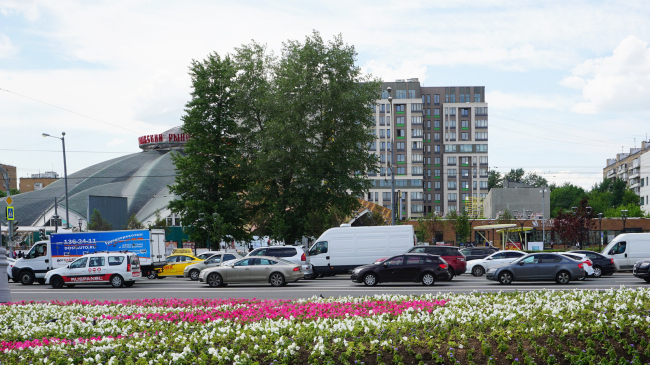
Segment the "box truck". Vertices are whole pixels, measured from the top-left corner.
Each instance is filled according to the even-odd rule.
[[[617,271],[621,271],[632,270],[635,263],[640,260],[645,259],[650,259],[650,233],[625,233],[617,236],[605,247],[601,253],[607,257],[613,258],[614,263]]]
[[[83,255],[98,252],[132,252],[138,255],[141,265],[142,276],[151,276],[155,275],[154,269],[165,265],[165,244],[164,240],[165,234],[163,229],[150,230],[101,231],[95,232],[60,233],[51,234],[48,240],[36,242],[31,248],[24,258],[17,260],[12,269],[12,277],[14,281],[20,282],[24,285],[30,285],[35,281],[42,285],[45,281],[45,275],[48,271],[65,266]]]
[[[309,253],[314,276],[310,278],[348,273],[358,266],[370,264],[381,258],[385,258],[404,253],[416,244],[413,226],[409,225],[400,225],[398,226],[341,227],[331,228],[323,233],[310,248]]]

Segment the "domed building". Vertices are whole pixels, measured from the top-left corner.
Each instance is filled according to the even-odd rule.
[[[163,218],[172,217],[171,225],[178,225],[168,208],[168,203],[174,198],[167,187],[173,184],[175,179],[175,167],[172,161],[172,153],[183,153],[184,145],[189,136],[183,133],[180,126],[160,134],[143,136],[138,138],[142,152],[127,155],[109,160],[83,169],[68,176],[68,195],[70,227],[79,227],[80,221],[85,227],[92,213],[88,211],[89,197],[126,198],[126,219],[134,214],[138,221],[145,223],[155,220],[157,215]],[[65,182],[62,178],[42,189],[12,196],[13,202],[19,227],[28,226],[36,227],[49,226],[50,220],[55,214],[55,198],[58,206],[58,215],[65,225],[66,212],[65,191]],[[125,227],[113,227],[113,229],[122,229]],[[7,225],[2,216],[3,224]]]

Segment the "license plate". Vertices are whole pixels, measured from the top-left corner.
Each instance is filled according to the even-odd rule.
[[[141,276],[141,272],[133,272],[132,275],[132,277],[139,277]]]

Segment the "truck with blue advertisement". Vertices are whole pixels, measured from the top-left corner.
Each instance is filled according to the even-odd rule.
[[[138,255],[143,276],[155,277],[155,269],[165,266],[165,232],[161,229],[154,229],[150,230],[136,230],[52,233],[48,240],[36,242],[31,248],[24,258],[17,260],[12,269],[12,279],[25,285],[30,285],[36,282],[40,284],[45,284],[45,275],[48,271],[65,266],[83,255],[98,252],[132,252]]]

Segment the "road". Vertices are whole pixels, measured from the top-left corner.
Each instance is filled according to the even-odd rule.
[[[108,300],[158,298],[221,298],[296,299],[322,295],[326,297],[357,296],[380,294],[420,294],[434,292],[468,293],[474,291],[484,292],[541,290],[546,289],[555,289],[602,290],[623,287],[650,287],[645,281],[633,277],[631,273],[615,273],[613,276],[572,282],[567,285],[559,285],[553,282],[520,282],[505,286],[488,280],[484,276],[479,278],[468,275],[462,275],[449,282],[436,282],[432,288],[415,283],[400,283],[380,284],[374,287],[369,287],[351,282],[348,276],[340,276],[288,284],[280,288],[272,287],[268,284],[252,285],[230,285],[226,287],[214,288],[181,278],[168,278],[160,280],[143,279],[131,288],[113,288],[107,285],[79,285],[73,288],[54,289],[49,286],[35,284],[30,286],[13,283],[9,283],[12,301],[91,300]]]

